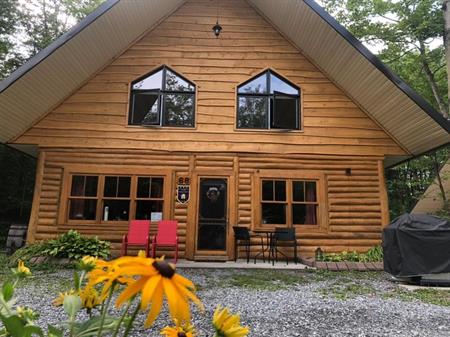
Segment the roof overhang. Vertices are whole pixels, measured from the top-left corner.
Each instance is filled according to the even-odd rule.
[[[342,26],[312,0],[247,0],[286,37],[355,101],[358,105],[408,152],[408,156],[388,158],[387,164],[391,165],[441,146],[450,142],[450,123],[387,67]],[[185,2],[185,0],[137,0],[133,1],[119,0],[109,0],[71,30],[42,51],[0,84],[0,142],[9,142],[22,133],[64,100],[141,36]]]

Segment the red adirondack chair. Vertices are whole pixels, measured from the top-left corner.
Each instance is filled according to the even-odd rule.
[[[128,246],[145,246],[146,256],[150,255],[149,254],[149,250],[150,238],[149,239],[150,221],[148,220],[131,220],[129,224],[129,228],[128,233],[123,236],[122,243],[122,256],[127,254],[127,250]]]
[[[158,229],[157,234],[153,237],[152,244],[152,257],[155,258],[156,252],[157,247],[175,247],[175,255],[174,260],[176,264],[178,257],[178,247],[177,226],[178,222],[175,220],[162,220],[158,222]]]

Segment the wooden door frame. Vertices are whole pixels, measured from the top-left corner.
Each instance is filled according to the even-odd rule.
[[[232,225],[237,222],[236,213],[236,195],[235,174],[233,170],[196,170],[192,172],[191,187],[191,200],[188,206],[187,226],[186,237],[186,251],[185,255],[187,259],[194,259],[197,252],[196,246],[197,240],[197,233],[199,197],[199,186],[200,178],[222,178],[227,179],[227,206],[228,220],[226,237],[226,250],[222,253],[218,253],[215,251],[211,251],[211,253],[216,253],[217,256],[223,256],[229,259],[233,257],[233,241]]]

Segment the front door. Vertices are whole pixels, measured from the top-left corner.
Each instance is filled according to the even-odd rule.
[[[225,254],[227,247],[227,235],[228,213],[227,207],[228,201],[227,178],[215,178],[199,177],[198,204],[197,236],[196,245],[196,251],[212,251],[217,254]]]

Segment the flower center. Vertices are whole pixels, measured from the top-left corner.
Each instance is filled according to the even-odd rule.
[[[163,260],[161,261],[154,261],[152,265],[162,276],[170,279],[171,278],[172,278],[175,273],[175,269],[167,262]]]
[[[184,332],[178,332],[177,336],[180,337],[187,337],[186,333]]]

